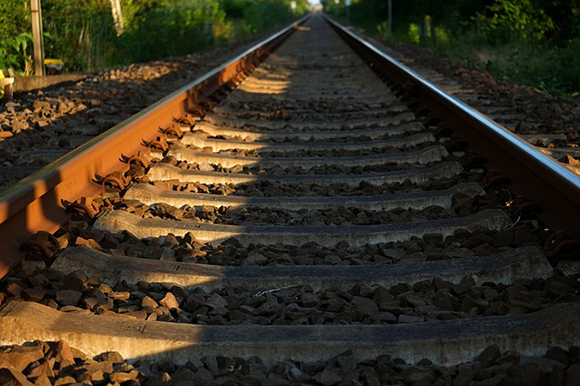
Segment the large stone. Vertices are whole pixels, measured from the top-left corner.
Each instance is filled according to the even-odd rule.
[[[28,288],[24,290],[23,290],[21,294],[21,296],[24,300],[29,301],[33,301],[35,302],[41,300],[45,296],[46,292],[44,289],[36,288]]]
[[[24,371],[30,364],[43,358],[43,354],[42,349],[30,350],[26,347],[17,347],[19,346],[13,348],[9,351],[0,353],[0,367],[9,367],[14,369],[20,372]]]
[[[325,369],[325,370],[319,373],[312,377],[312,379],[316,381],[318,383],[325,386],[330,386],[335,385],[341,382],[342,381],[342,377],[341,377],[332,371]]]
[[[26,376],[25,376],[20,372],[12,368],[0,368],[0,385],[7,386],[34,386],[34,384],[28,381]]]
[[[76,306],[81,298],[82,297],[82,293],[78,291],[72,290],[61,290],[56,293],[56,299],[59,304],[63,306]]]
[[[44,359],[40,360],[38,364],[27,372],[27,376],[30,378],[35,378],[43,376],[52,377],[56,376],[55,375],[52,369],[50,362],[49,362]]]
[[[154,308],[158,307],[158,303],[155,300],[148,296],[144,296],[141,300],[141,306],[144,307],[150,307]]]
[[[566,372],[564,386],[577,386],[580,379],[580,363],[575,363],[568,368]]]
[[[371,316],[379,312],[379,309],[376,303],[370,299],[364,297],[356,296],[352,299],[352,306],[354,310],[358,313]]]
[[[223,297],[216,293],[214,293],[206,300],[205,305],[209,306],[215,309],[227,306],[227,302]]]
[[[159,302],[160,304],[170,310],[173,309],[178,309],[179,307],[179,303],[176,298],[174,294],[170,292],[168,292]]]
[[[488,347],[474,360],[481,363],[483,367],[488,367],[492,365],[501,355],[500,349],[497,345],[493,345]]]
[[[96,360],[104,362],[109,362],[115,364],[120,364],[124,363],[124,360],[121,354],[115,351],[109,351],[111,352],[106,352],[101,354],[96,357]]]
[[[54,359],[61,364],[61,368],[63,364],[74,364],[74,355],[68,343],[64,341],[59,341],[47,354],[48,359]]]
[[[138,370],[133,370],[129,372],[114,371],[116,372],[111,373],[109,377],[111,382],[116,382],[120,384],[137,378],[139,374]]]

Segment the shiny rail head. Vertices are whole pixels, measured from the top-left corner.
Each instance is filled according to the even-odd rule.
[[[414,81],[463,112],[469,115],[472,119],[485,126],[492,131],[533,158],[536,159],[548,168],[570,182],[571,185],[580,189],[580,178],[574,173],[564,167],[553,159],[537,150],[529,143],[488,117],[454,96],[449,94],[437,86],[431,83],[412,70],[372,44],[337,22],[328,16],[324,15],[325,19],[336,28],[383,59],[403,72]]]
[[[450,121],[460,136],[464,137],[483,155],[512,181],[509,186],[515,194],[527,196],[542,208],[539,217],[550,229],[563,231],[569,236],[580,241],[580,224],[573,215],[580,212],[580,177],[560,163],[539,151],[519,137],[458,99],[448,94],[350,30],[324,14],[325,19],[346,42],[373,66],[398,83],[407,82],[413,85],[418,91],[417,99],[423,102],[441,118]]]
[[[81,197],[94,197],[101,192],[102,187],[92,181],[98,176],[103,177],[113,172],[127,169],[122,157],[132,155],[143,149],[142,143],[159,136],[158,128],[167,125],[175,118],[187,113],[203,99],[253,64],[264,59],[303,23],[312,16],[306,15],[300,19],[272,35],[225,63],[186,85],[58,159],[4,192],[0,193],[0,278],[4,275],[23,258],[23,253],[19,246],[39,231],[53,232],[67,220],[68,216],[62,202],[73,202]],[[118,143],[124,143],[123,149],[119,147]]]

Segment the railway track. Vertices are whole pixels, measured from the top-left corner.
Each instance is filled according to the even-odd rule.
[[[578,342],[580,308],[577,246],[580,185],[573,173],[407,70],[329,19],[319,15],[304,19],[71,153],[8,192],[0,203],[3,287],[0,296],[0,345],[39,343],[0,349],[0,366],[12,366],[12,370],[0,370],[0,380],[27,378],[32,381],[137,384],[263,384],[267,383],[358,384],[539,384],[550,381],[573,384],[580,365]]]

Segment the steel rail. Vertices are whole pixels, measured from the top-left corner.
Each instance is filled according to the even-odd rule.
[[[122,161],[123,156],[129,156],[146,149],[144,144],[160,135],[160,128],[167,127],[195,107],[202,100],[249,67],[263,60],[311,16],[307,15],[250,48],[241,54],[183,87],[55,161],[20,182],[0,195],[0,278],[4,275],[23,258],[24,254],[21,250],[20,245],[39,231],[54,232],[67,221],[68,217],[64,206],[64,202],[73,202],[82,197],[94,197],[102,192],[102,186],[95,181],[98,176],[103,177],[115,171],[127,170],[128,166]]]
[[[580,240],[580,178],[556,161],[537,150],[526,141],[458,99],[448,94],[370,43],[326,15],[325,19],[344,40],[383,77],[406,89],[408,95],[419,101],[440,119],[451,126],[455,133],[466,140],[479,153],[485,157],[487,162],[509,179],[509,187],[514,193],[523,195],[541,207],[540,219],[553,229],[564,231],[570,238]]]

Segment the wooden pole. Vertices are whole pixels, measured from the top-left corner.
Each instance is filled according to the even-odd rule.
[[[125,30],[121,7],[120,0],[110,0],[111,5],[111,9],[117,36],[119,36],[123,34]]]
[[[36,76],[44,76],[44,58],[43,35],[42,21],[41,6],[41,0],[31,0],[31,10],[32,28],[34,44],[34,72]]]

